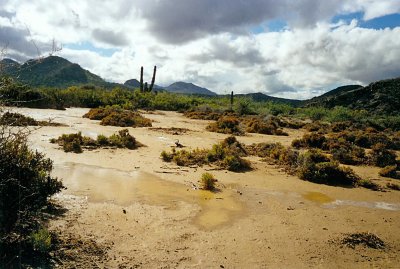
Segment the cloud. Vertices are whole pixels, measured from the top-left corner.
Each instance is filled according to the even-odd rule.
[[[95,29],[92,33],[93,36],[97,41],[105,43],[109,45],[118,46],[116,47],[122,46],[130,44],[129,43],[124,33],[119,32],[115,32],[110,30]]]
[[[158,65],[156,84],[167,85],[176,81],[188,81],[221,93],[262,91],[279,97],[306,98],[344,84],[367,83],[384,78],[400,76],[399,64],[400,60],[400,28],[377,30],[359,28],[357,21],[333,25],[329,24],[333,15],[364,12],[364,19],[400,12],[400,2],[392,0],[324,0],[280,0],[218,0],[118,0],[107,2],[71,0],[67,1],[38,0],[34,1],[12,0],[0,0],[0,40],[9,42],[8,56],[21,60],[37,56],[34,40],[44,56],[51,48],[51,42],[53,38],[59,43],[79,45],[63,49],[59,54],[110,81],[122,82],[139,76],[140,66],[145,67],[145,76],[150,78],[153,66]],[[270,20],[279,20],[287,22],[288,27],[277,32],[252,33],[251,28],[268,25]],[[109,50],[109,54],[101,54],[101,49]]]

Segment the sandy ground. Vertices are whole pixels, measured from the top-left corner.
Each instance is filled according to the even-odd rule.
[[[188,148],[207,148],[223,139],[226,135],[206,132],[207,121],[190,120],[175,112],[159,112],[144,115],[154,120],[153,127],[173,127],[190,129],[185,133],[176,135],[162,130],[151,130],[147,128],[129,128],[130,133],[146,146],[136,150],[108,149],[85,151],[81,154],[65,153],[56,145],[48,143],[50,138],[56,138],[63,133],[81,132],[94,138],[99,134],[109,135],[123,128],[99,126],[99,122],[81,118],[88,109],[72,108],[65,111],[26,109],[17,109],[22,113],[39,120],[50,118],[57,122],[66,123],[70,127],[44,127],[34,131],[30,138],[32,147],[46,153],[54,162],[54,174],[62,178],[68,188],[54,198],[68,209],[65,215],[49,223],[52,229],[79,236],[83,240],[93,240],[106,249],[108,254],[88,265],[76,263],[76,268],[88,267],[111,268],[373,268],[400,268],[400,191],[377,192],[360,188],[353,189],[320,185],[300,180],[294,176],[289,176],[278,168],[267,164],[254,157],[249,158],[255,170],[244,173],[237,173],[215,170],[211,167],[178,167],[171,163],[165,163],[159,157],[162,150],[170,150],[176,140]],[[382,251],[359,246],[353,249],[339,244],[344,233],[369,232],[376,234],[387,243],[388,247]],[[302,136],[302,132],[289,130],[290,137],[259,135],[249,135],[237,138],[241,142],[247,144],[262,142],[280,142],[288,146],[294,138]],[[221,192],[211,193],[194,189],[204,171],[209,171],[217,177]],[[378,168],[357,167],[356,172],[365,178],[375,179],[383,184],[391,180],[378,177]]]

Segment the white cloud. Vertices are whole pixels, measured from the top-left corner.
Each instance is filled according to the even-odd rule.
[[[64,49],[59,54],[110,81],[122,82],[139,76],[140,65],[145,67],[145,79],[150,80],[153,66],[158,65],[157,84],[164,85],[180,80],[191,82],[221,93],[236,92],[265,91],[276,96],[299,98],[306,98],[346,83],[364,83],[400,75],[400,69],[397,64],[400,60],[400,27],[394,29],[376,30],[358,28],[357,21],[347,24],[328,25],[332,16],[342,13],[363,11],[366,19],[393,13],[400,12],[400,0],[347,0],[343,1],[329,0],[324,1],[312,0],[290,1],[255,0],[251,1],[229,0],[214,1],[176,0],[155,1],[147,0],[119,0],[105,3],[92,0],[51,1],[47,0],[28,1],[16,0],[0,1],[0,39],[9,41],[9,54],[21,60],[36,56],[37,52],[31,41],[35,40],[44,55],[49,50],[52,38],[61,43],[90,43],[95,47],[116,50],[113,54],[107,57],[96,51]],[[289,21],[289,27],[282,31],[253,34],[249,31],[250,27],[269,20],[280,18]]]

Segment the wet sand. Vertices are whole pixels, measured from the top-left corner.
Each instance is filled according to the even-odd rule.
[[[165,163],[159,157],[162,150],[170,150],[176,139],[188,149],[207,148],[224,139],[227,135],[205,132],[206,121],[188,119],[175,112],[152,113],[144,115],[152,119],[154,128],[185,128],[190,130],[178,135],[160,129],[138,128],[128,128],[131,134],[145,146],[136,150],[116,149],[102,149],[85,151],[81,154],[65,153],[48,140],[64,133],[80,132],[95,139],[98,134],[110,135],[123,128],[118,127],[100,126],[98,121],[91,121],[81,117],[89,109],[73,108],[65,111],[26,109],[17,109],[22,113],[41,120],[51,117],[54,121],[66,124],[70,127],[44,127],[34,131],[30,138],[32,147],[44,152],[54,161],[54,175],[61,177],[68,189],[54,197],[69,210],[64,217],[51,222],[51,229],[63,230],[95,241],[109,248],[106,257],[97,265],[101,268],[321,268],[397,268],[400,263],[400,191],[377,192],[360,188],[353,189],[321,185],[303,181],[261,161],[255,157],[248,157],[255,169],[245,173],[236,173],[205,167],[178,167],[171,163]],[[343,233],[370,232],[376,234],[390,246],[383,251],[364,247],[348,248],[338,243]],[[288,130],[290,137],[284,137],[252,134],[237,138],[241,143],[278,142],[287,145],[294,139],[302,136],[302,130]],[[205,171],[211,172],[218,180],[220,191],[215,193],[206,192],[194,188]],[[357,167],[356,172],[362,176],[384,183],[397,181],[378,177],[379,168]]]

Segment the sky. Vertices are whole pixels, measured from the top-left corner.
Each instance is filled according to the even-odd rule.
[[[67,0],[63,1],[45,0],[0,0],[0,47],[3,52],[2,58],[10,58],[23,62],[29,59],[54,55],[63,57],[102,77],[108,81],[122,83],[129,79],[139,78],[140,67],[144,66],[145,80],[150,81],[153,65],[157,66],[156,84],[166,86],[177,81],[189,82],[209,89],[220,94],[259,92],[278,97],[304,99],[324,93],[341,85],[356,84],[366,85],[374,81],[400,76],[400,0],[117,0],[109,1],[87,0]],[[54,51],[53,41],[61,49]]]

